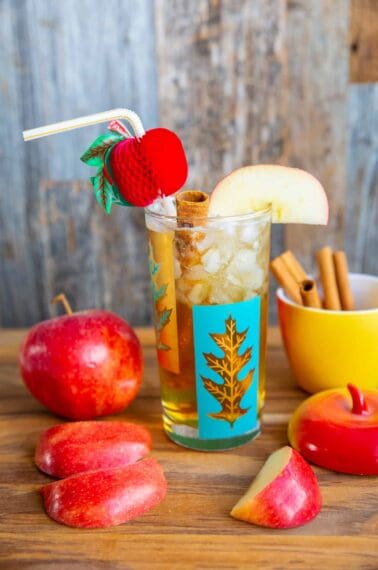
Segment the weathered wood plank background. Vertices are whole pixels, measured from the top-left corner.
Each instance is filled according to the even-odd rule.
[[[199,0],[190,3],[185,0],[113,0],[52,2],[48,0],[0,0],[0,291],[0,325],[5,326],[29,325],[51,314],[50,299],[64,289],[77,309],[100,305],[121,313],[134,325],[149,323],[151,316],[143,213],[120,207],[108,219],[96,205],[87,182],[89,169],[78,160],[84,148],[104,127],[93,127],[26,144],[21,140],[22,129],[119,106],[129,106],[141,114],[147,128],[160,124],[176,130],[183,140],[190,162],[189,184],[210,191],[221,175],[244,164],[274,162],[307,168],[324,183],[330,197],[332,216],[328,229],[275,226],[273,233],[272,255],[289,245],[311,271],[314,249],[326,243],[347,248],[353,270],[378,273],[378,128],[378,80],[376,42],[378,35],[378,2],[369,0]],[[271,297],[271,316],[274,321],[276,305]]]

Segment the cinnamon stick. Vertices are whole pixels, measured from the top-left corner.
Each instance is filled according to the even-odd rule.
[[[307,274],[302,266],[291,251],[287,250],[280,256],[283,260],[285,264],[296,281],[299,283],[307,279]]]
[[[316,256],[319,268],[321,281],[324,294],[324,308],[331,310],[341,310],[341,305],[338,290],[334,265],[333,260],[332,252],[331,248],[327,246],[317,252]]]
[[[295,302],[302,305],[302,301],[300,293],[298,284],[291,273],[288,269],[281,256],[280,256],[271,261],[270,266],[271,270],[278,282],[282,287],[287,295]]]
[[[311,279],[306,279],[301,282],[300,287],[300,292],[302,301],[304,306],[314,308],[321,308],[322,306],[315,281]]]
[[[179,193],[176,198],[177,224],[179,228],[191,228],[199,226],[205,226],[207,221],[209,205],[209,196],[202,191],[188,190]],[[176,232],[176,244],[179,255],[180,263],[182,270],[200,263],[201,257],[196,245],[205,237],[204,232],[181,229]]]
[[[177,220],[178,226],[185,227],[193,227],[207,224],[205,223],[208,216],[209,202],[209,196],[202,191],[190,190],[179,192],[176,198]]]
[[[348,264],[346,255],[344,251],[335,251],[333,255],[337,286],[342,308],[344,310],[354,310],[355,306],[349,280]]]

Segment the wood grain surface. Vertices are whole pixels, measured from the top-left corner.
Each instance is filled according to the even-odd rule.
[[[313,272],[315,263],[314,252],[328,244],[337,249],[343,247],[345,231],[346,192],[347,107],[348,67],[349,55],[345,47],[348,30],[348,0],[319,0],[315,1],[300,0],[289,3],[287,40],[289,55],[289,87],[290,95],[288,109],[289,151],[289,164],[307,170],[320,180],[327,192],[330,208],[330,219],[327,227],[296,225],[289,224],[285,226],[286,245],[296,253],[308,272]],[[293,55],[301,53],[299,58]]]
[[[305,394],[295,387],[282,349],[278,329],[270,329],[269,336],[267,402],[262,436],[238,449],[215,454],[189,451],[170,442],[163,433],[160,416],[159,391],[152,329],[138,329],[143,344],[146,366],[143,389],[139,397],[120,417],[147,425],[152,430],[154,445],[153,454],[163,465],[169,484],[169,492],[162,504],[139,519],[123,525],[105,530],[79,530],[61,526],[49,519],[44,512],[38,490],[49,478],[37,470],[33,462],[33,453],[38,436],[42,430],[60,421],[45,410],[28,394],[19,377],[16,363],[18,347],[24,331],[3,330],[0,335],[0,568],[6,570],[25,568],[32,570],[109,569],[211,569],[262,568],[278,570],[323,568],[341,570],[376,569],[378,560],[377,541],[377,478],[347,476],[315,468],[321,487],[324,505],[320,514],[314,521],[300,528],[283,531],[264,529],[234,520],[229,515],[230,509],[249,484],[269,454],[287,443],[286,428],[288,418]]]
[[[350,77],[352,82],[357,83],[369,83],[378,81],[378,4],[376,0],[350,0],[350,30],[349,34],[350,54]]]
[[[378,84],[370,85],[352,85],[349,94],[349,105],[350,109],[349,120],[350,145],[348,152],[348,182],[346,226],[348,230],[345,235],[347,251],[351,267],[356,272],[378,275],[378,132]]]
[[[151,323],[151,313],[143,212],[117,207],[109,218],[102,213],[86,183],[92,171],[78,159],[85,148],[106,126],[96,126],[24,144],[21,137],[22,129],[120,106],[128,106],[140,113],[147,128],[160,124],[175,129],[184,141],[190,162],[189,184],[210,191],[214,183],[234,168],[257,162],[273,162],[306,168],[321,179],[332,202],[330,227],[318,229],[275,225],[273,229],[272,257],[290,245],[309,271],[313,265],[313,253],[319,245],[347,246],[353,271],[377,272],[376,237],[378,149],[376,145],[377,85],[349,83],[348,72],[350,54],[359,74],[375,69],[377,0],[206,0],[112,0],[51,2],[47,0],[0,0],[0,323],[4,326],[28,326],[50,315],[50,299],[63,288],[76,309],[97,306],[114,309],[136,326]],[[277,307],[271,294],[270,317],[274,322]]]

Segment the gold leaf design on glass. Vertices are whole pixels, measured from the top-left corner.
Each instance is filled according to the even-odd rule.
[[[236,420],[247,413],[250,408],[242,408],[240,404],[243,397],[252,383],[255,369],[251,369],[242,380],[238,378],[242,370],[251,359],[252,355],[252,346],[247,348],[239,355],[239,351],[248,334],[248,329],[238,332],[236,326],[236,321],[230,315],[225,322],[225,333],[215,333],[209,334],[218,347],[223,351],[224,355],[219,357],[211,353],[204,353],[208,367],[219,375],[222,379],[224,383],[219,383],[205,377],[201,376],[204,386],[209,393],[218,401],[222,408],[220,412],[208,414],[210,418],[225,420],[233,427]]]

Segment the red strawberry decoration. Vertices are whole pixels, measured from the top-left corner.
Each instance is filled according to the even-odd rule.
[[[97,175],[91,178],[97,199],[109,214],[112,203],[143,207],[149,205],[159,196],[167,196],[177,191],[186,181],[188,169],[185,153],[181,142],[175,133],[163,128],[158,128],[147,131],[141,138],[126,138],[127,132],[123,133],[119,126],[112,124],[113,130],[109,134],[98,137],[81,158],[87,164],[98,167]]]

